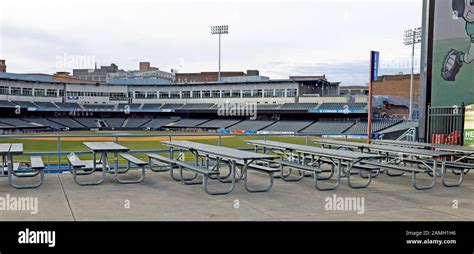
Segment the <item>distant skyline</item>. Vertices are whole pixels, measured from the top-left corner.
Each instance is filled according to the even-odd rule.
[[[381,62],[380,75],[410,72],[410,47],[402,45],[402,36],[405,29],[421,26],[422,0],[330,0],[282,1],[262,0],[258,1],[240,0],[199,1],[104,0],[100,1],[84,0],[61,1],[57,0],[34,1],[22,0],[5,0],[0,11],[0,59],[7,59],[8,72],[23,73],[53,73],[59,71],[72,72],[72,68],[94,68],[95,61],[99,66],[114,63],[122,69],[131,70],[138,69],[138,62],[147,61],[165,71],[176,69],[183,72],[217,71],[218,43],[217,37],[210,34],[210,25],[229,24],[229,35],[222,35],[222,71],[244,71],[248,69],[258,69],[262,75],[277,79],[295,75],[326,75],[330,81],[340,81],[344,85],[364,85],[368,80],[369,50],[381,51]],[[419,45],[417,51],[417,64],[419,57]]]

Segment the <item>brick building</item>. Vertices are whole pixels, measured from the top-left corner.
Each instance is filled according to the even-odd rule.
[[[218,72],[202,72],[198,73],[176,73],[175,78],[175,82],[180,83],[189,83],[210,82],[214,82],[218,80]],[[246,72],[241,72],[237,71],[233,72],[228,71],[226,72],[221,72],[221,76],[222,78],[229,77],[240,77],[247,76]]]
[[[373,82],[373,96],[377,95],[390,96],[401,98],[409,101],[410,97],[410,74],[399,74],[395,75],[388,75],[380,76],[377,81]],[[417,106],[419,99],[419,81],[420,75],[416,74],[414,77],[413,94],[414,92],[413,103]]]
[[[7,68],[6,64],[6,61],[4,60],[0,60],[0,72],[6,72],[6,66]]]

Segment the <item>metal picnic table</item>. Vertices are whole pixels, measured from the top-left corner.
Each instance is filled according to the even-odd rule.
[[[335,140],[319,139],[313,141],[325,147],[332,147],[338,149],[348,148],[349,149],[358,149],[363,152],[375,152],[386,155],[386,163],[399,165],[397,164],[403,163],[408,159],[410,159],[410,163],[415,163],[423,165],[431,171],[434,177],[443,175],[443,173],[437,171],[438,159],[441,159],[442,169],[444,170],[445,165],[444,164],[447,158],[452,158],[458,155],[458,153],[444,151],[420,149],[405,147],[386,145],[365,144],[365,143],[354,142]],[[433,164],[431,166],[427,163]]]
[[[13,182],[12,178],[14,174],[14,163],[13,158],[14,156],[23,154],[23,144],[21,143],[4,143],[0,144],[0,156],[2,156],[2,168],[1,176],[3,177],[8,176],[8,181],[11,186],[16,188],[21,186],[14,185]],[[5,168],[7,171],[7,175],[5,175]]]
[[[401,141],[391,140],[376,140],[372,141],[373,144],[397,146],[423,149],[434,149],[434,150],[450,152],[457,153],[460,155],[454,160],[455,162],[460,161],[467,158],[472,158],[474,155],[474,147],[468,147],[455,145],[437,144],[418,142]]]
[[[174,155],[174,150],[176,149],[180,151],[179,158],[183,155],[183,151],[188,151],[193,154],[196,165],[206,166],[208,169],[210,166],[209,164],[211,159],[215,159],[216,163],[211,170],[218,170],[221,163],[225,161],[229,162],[229,174],[223,178],[217,175],[217,180],[228,183],[228,181],[222,181],[232,176],[231,181],[232,184],[230,188],[226,193],[229,193],[234,190],[235,182],[244,178],[246,183],[247,171],[249,165],[256,161],[278,159],[278,156],[244,151],[237,149],[211,145],[187,141],[163,141],[162,143],[170,148],[170,158],[173,159]],[[171,175],[174,180],[181,181],[185,181],[194,180],[197,176],[197,175],[191,179],[183,179],[182,174],[178,180],[173,174],[171,169]],[[236,178],[237,170],[237,162],[242,165],[240,176]],[[199,162],[199,157],[205,158],[205,162]],[[249,191],[246,185],[246,189]]]
[[[102,175],[101,179],[97,182],[91,183],[89,184],[98,184],[102,183],[105,179],[106,173],[111,171],[115,174],[115,178],[118,178],[119,170],[118,153],[123,152],[128,152],[130,149],[113,142],[83,142],[84,145],[93,152],[93,163],[92,172],[96,171],[97,167],[97,154],[101,154],[100,161],[102,165]],[[108,153],[113,153],[114,155],[115,168],[112,170],[108,168]]]
[[[298,154],[298,163],[305,165],[307,156],[311,157],[311,165],[320,162],[321,158],[325,158],[333,163],[338,172],[337,176],[338,186],[339,182],[339,178],[342,176],[343,172],[348,178],[349,185],[354,188],[366,187],[370,184],[372,173],[369,174],[369,181],[366,185],[358,186],[352,185],[350,181],[351,170],[354,166],[356,164],[364,160],[379,159],[383,158],[383,156],[375,154],[357,152],[349,151],[328,149],[310,146],[293,144],[281,142],[264,140],[245,140],[249,144],[255,146],[258,152],[258,147],[262,147],[264,149],[264,153],[268,150],[278,150],[285,154],[285,151]],[[345,172],[343,165],[347,165]],[[304,157],[303,161],[300,160]]]

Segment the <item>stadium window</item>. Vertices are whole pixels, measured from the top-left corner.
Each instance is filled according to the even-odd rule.
[[[285,89],[275,89],[275,97],[285,97]]]
[[[212,98],[220,98],[221,97],[220,94],[220,90],[215,90],[213,91],[212,92]]]
[[[202,98],[210,98],[211,94],[211,92],[209,91],[202,91]]]
[[[146,94],[146,98],[149,99],[156,99],[157,97],[157,92],[148,91]]]
[[[287,89],[287,97],[296,97],[297,89]]]
[[[159,92],[159,98],[162,99],[168,99],[169,97],[169,92]]]
[[[255,89],[257,90],[253,90],[253,96],[251,97],[262,97],[263,94],[262,89]]]
[[[17,87],[11,87],[11,95],[21,95],[21,88]]]
[[[7,95],[9,94],[9,87],[5,86],[0,86],[0,94]]]
[[[47,89],[46,94],[47,97],[57,97],[57,90],[53,89]]]
[[[232,98],[240,98],[241,96],[241,91],[239,90],[233,90],[232,93]]]
[[[272,89],[265,89],[264,92],[264,97],[274,97],[274,90]]]
[[[201,91],[192,91],[192,98],[201,98]]]
[[[170,94],[170,98],[174,99],[176,98],[180,98],[180,91],[171,91]]]
[[[189,91],[182,91],[182,98],[191,98],[191,92]]]
[[[250,90],[242,90],[242,96],[243,98],[247,98],[252,97],[252,91]]]
[[[34,91],[34,95],[37,97],[44,97],[45,95],[45,89],[36,89],[35,87]]]
[[[22,88],[22,95],[25,96],[32,96],[33,92],[32,93],[32,88]]]
[[[231,98],[231,94],[232,95],[230,90],[224,90],[222,94],[222,97],[225,98]]]
[[[135,98],[138,99],[142,99],[146,98],[146,93],[143,91],[135,91]]]

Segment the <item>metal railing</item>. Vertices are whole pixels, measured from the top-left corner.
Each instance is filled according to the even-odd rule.
[[[92,141],[96,138],[101,141],[105,138],[110,138],[106,141],[118,143],[127,142],[126,138],[143,138],[143,141],[147,141],[146,138],[151,138],[160,137],[164,140],[172,141],[174,138],[185,137],[207,137],[216,139],[216,145],[222,146],[225,137],[236,137],[243,136],[251,138],[259,137],[266,141],[271,137],[299,137],[304,138],[304,143],[309,146],[311,139],[318,136],[306,134],[304,135],[295,134],[291,135],[287,134],[232,134],[210,133],[185,133],[149,134],[118,134],[74,134],[68,135],[64,134],[52,135],[0,135],[0,143],[8,139],[8,142],[12,142],[22,143],[22,140],[33,140],[44,141],[45,138],[52,139],[46,141],[55,142],[56,144],[56,151],[43,151],[25,152],[20,156],[41,156],[47,159],[44,161],[47,172],[60,172],[68,170],[68,166],[65,157],[73,152],[77,155],[92,155],[92,151],[87,151],[85,146],[83,151],[65,151],[63,144],[63,142],[71,141],[71,138],[83,138],[83,140],[74,140],[78,142]],[[134,154],[157,153],[167,152],[167,149],[159,148],[158,147],[161,140],[157,141],[157,149],[140,149],[130,150],[129,153]],[[239,149],[248,150],[245,148],[237,148]]]
[[[426,137],[428,142],[432,142],[432,134],[450,134],[456,131],[463,134],[464,128],[464,122],[465,108],[464,104],[461,105],[456,105],[448,107],[432,106],[428,106],[428,115],[427,137]]]

